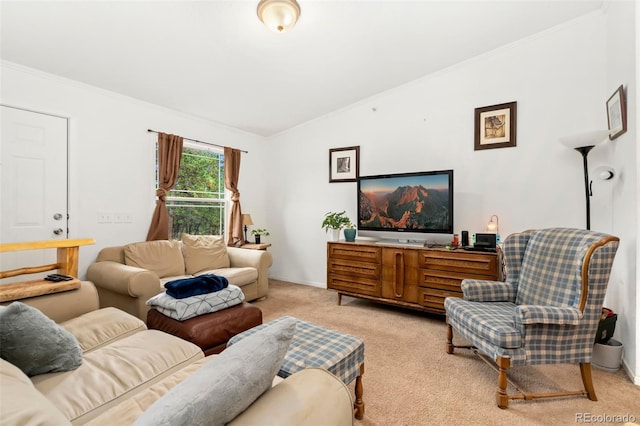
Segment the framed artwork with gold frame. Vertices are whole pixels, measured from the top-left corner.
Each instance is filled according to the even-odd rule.
[[[517,102],[506,103],[483,107],[475,109],[474,131],[475,129],[474,146],[474,150],[481,150],[516,146],[516,130]]]

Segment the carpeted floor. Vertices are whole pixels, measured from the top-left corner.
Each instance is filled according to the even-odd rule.
[[[593,368],[593,378],[598,401],[593,402],[584,397],[529,401],[511,401],[508,410],[498,409],[494,401],[498,375],[483,361],[468,351],[458,350],[452,356],[445,353],[446,326],[443,317],[407,310],[344,296],[342,306],[338,306],[336,293],[323,289],[280,281],[271,280],[268,298],[254,303],[262,309],[264,322],[286,315],[290,315],[360,337],[365,343],[364,401],[366,405],[364,419],[357,425],[480,425],[564,425],[580,423],[622,423],[631,419],[640,424],[640,388],[634,385],[622,370],[615,374]],[[559,365],[539,367],[517,367],[510,369],[510,375],[525,391],[534,392],[583,389],[578,366]],[[353,394],[353,382],[350,386]]]

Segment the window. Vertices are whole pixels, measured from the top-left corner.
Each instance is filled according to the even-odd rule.
[[[180,168],[176,184],[167,197],[167,207],[169,218],[170,235],[172,239],[180,239],[183,232],[195,235],[224,235],[226,211],[226,206],[224,180],[224,156],[222,150],[212,147],[184,142]],[[158,183],[157,172],[157,154],[156,157],[156,188]]]

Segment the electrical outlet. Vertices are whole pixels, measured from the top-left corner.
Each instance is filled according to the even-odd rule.
[[[131,223],[133,219],[131,213],[120,212],[114,214],[114,222],[117,223]]]
[[[113,215],[112,213],[104,212],[98,212],[98,223],[112,223],[113,221]]]

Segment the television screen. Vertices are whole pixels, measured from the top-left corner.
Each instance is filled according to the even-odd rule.
[[[358,217],[357,226],[360,231],[381,231],[434,233],[453,234],[453,170],[436,171],[370,176],[363,176],[358,179]]]

